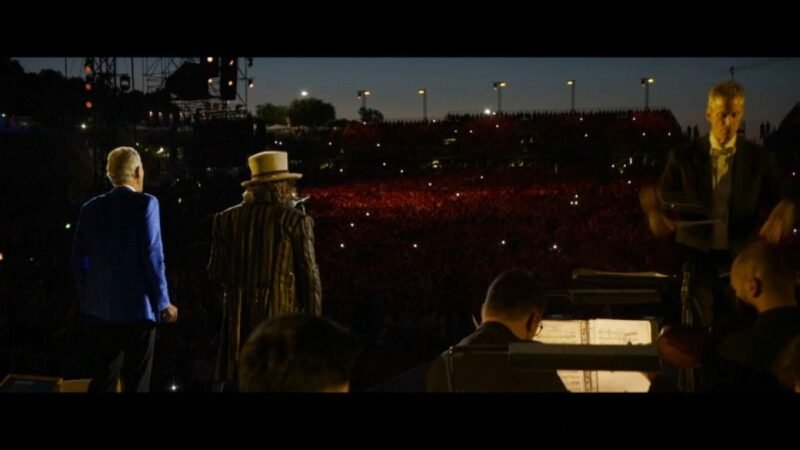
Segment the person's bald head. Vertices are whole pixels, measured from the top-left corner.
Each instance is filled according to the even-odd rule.
[[[751,305],[758,307],[759,299],[765,295],[776,297],[794,296],[795,276],[795,262],[787,252],[779,246],[762,241],[759,241],[749,245],[735,258],[731,270],[731,285],[739,299]]]

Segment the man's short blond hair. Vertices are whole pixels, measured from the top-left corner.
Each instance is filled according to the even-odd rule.
[[[726,80],[716,84],[709,90],[708,97],[708,106],[711,106],[715,99],[729,100],[738,98],[745,99],[745,90],[743,86],[737,82],[732,80]]]
[[[116,186],[125,184],[133,178],[136,167],[141,166],[141,158],[138,152],[133,148],[124,146],[116,148],[109,153],[107,159],[107,175],[112,184]]]

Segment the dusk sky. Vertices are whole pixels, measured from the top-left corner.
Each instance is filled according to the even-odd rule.
[[[747,88],[746,115],[748,137],[757,137],[759,122],[770,121],[774,128],[800,99],[800,58],[543,58],[535,57],[513,58],[445,58],[441,57],[407,58],[268,57],[255,59],[247,75],[255,80],[255,87],[249,91],[249,107],[264,103],[286,105],[304,89],[312,96],[333,104],[338,118],[356,119],[361,102],[355,97],[358,90],[371,90],[366,106],[381,111],[387,119],[416,119],[422,116],[422,101],[417,89],[426,87],[428,94],[428,118],[441,118],[448,112],[481,113],[485,108],[496,109],[498,96],[492,88],[492,81],[505,81],[508,85],[502,92],[503,111],[526,110],[567,110],[570,103],[570,90],[565,81],[576,79],[576,109],[643,108],[644,91],[640,84],[641,77],[653,77],[655,82],[650,88],[650,106],[671,108],[682,127],[697,125],[703,133],[708,130],[704,115],[707,91],[713,83],[730,78],[729,67],[735,67],[735,78]],[[64,72],[65,57],[52,58],[17,58],[27,71],[35,72],[47,68]],[[81,76],[83,58],[67,58],[68,76]],[[143,59],[134,58],[136,88],[141,91]],[[118,73],[129,73],[131,58],[118,58]]]

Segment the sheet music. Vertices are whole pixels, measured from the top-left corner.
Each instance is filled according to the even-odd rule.
[[[640,372],[610,371],[596,371],[595,386],[597,387],[596,392],[609,393],[623,393],[627,392],[634,393],[644,393],[648,392],[651,382],[644,373]]]
[[[593,319],[595,320],[589,320],[589,343],[597,345],[607,345],[648,344],[652,344],[652,331],[651,322],[646,320]]]
[[[543,327],[540,333],[534,337],[534,340],[544,343],[551,344],[582,344],[581,329],[582,321],[578,320],[541,320]]]
[[[652,326],[650,321],[642,320],[595,319],[589,321],[589,327],[590,343],[600,345],[627,345],[648,344],[652,343]],[[650,381],[642,372],[607,371],[597,371],[593,374],[595,392],[615,393],[634,392],[647,392],[650,386]]]
[[[560,378],[569,392],[576,393],[582,393],[586,392],[586,389],[584,377],[584,371],[578,370],[558,370],[557,373]]]
[[[582,327],[586,327],[585,321],[577,320],[542,320],[543,327],[541,332],[533,339],[547,344],[583,344]],[[586,392],[584,376],[584,371],[578,370],[558,370],[557,373],[566,387],[571,392]]]
[[[580,344],[585,343],[599,345],[652,344],[652,325],[649,320],[594,319],[589,321],[573,320],[542,320],[543,329],[533,340],[548,344]],[[649,379],[642,372],[601,371],[558,370],[557,373],[568,390],[573,393],[596,392],[620,393],[629,392],[647,392],[650,385]],[[581,337],[585,333],[589,340]],[[587,382],[591,388],[587,390]]]

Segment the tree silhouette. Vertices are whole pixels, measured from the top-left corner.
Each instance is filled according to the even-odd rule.
[[[335,109],[333,105],[315,98],[310,98],[306,99],[296,99],[292,101],[288,108],[287,112],[292,125],[297,126],[319,127],[326,124],[331,121],[335,120]]]
[[[287,106],[274,105],[270,103],[256,105],[256,117],[264,121],[266,125],[281,124],[286,124],[289,116]]]
[[[374,109],[366,108],[363,107],[359,109],[359,115],[362,122],[371,123],[381,123],[384,119],[383,114],[379,111]]]

